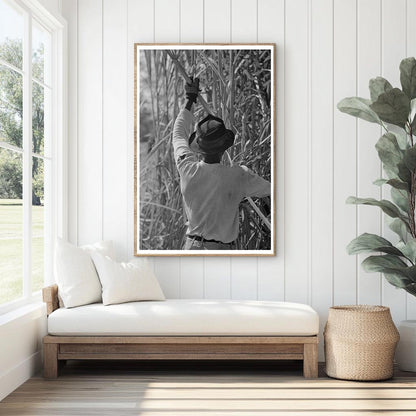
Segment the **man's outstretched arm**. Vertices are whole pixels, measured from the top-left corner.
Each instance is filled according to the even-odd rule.
[[[193,152],[190,150],[188,142],[193,122],[193,104],[196,102],[199,90],[199,79],[195,79],[192,83],[187,83],[185,87],[186,97],[186,101],[184,109],[181,110],[175,121],[173,132],[173,138],[174,158],[177,165],[182,160],[187,156],[194,156]]]
[[[257,197],[261,198],[271,195],[271,183],[258,175],[246,167],[245,166],[241,166],[244,172],[244,192],[246,197]]]

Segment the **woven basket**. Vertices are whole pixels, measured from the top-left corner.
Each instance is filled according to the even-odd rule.
[[[393,361],[395,349],[399,339],[399,333],[392,320],[389,307],[381,306],[358,305],[354,306],[338,306],[330,308],[328,320],[324,332],[326,368],[327,375],[334,378],[349,380],[384,380],[393,377]]]

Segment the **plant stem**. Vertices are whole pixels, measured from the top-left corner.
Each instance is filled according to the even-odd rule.
[[[416,238],[416,232],[415,215],[415,211],[416,189],[416,172],[412,170],[411,175],[411,183],[409,201],[409,213],[411,232],[413,238]],[[409,122],[409,132],[411,145],[413,148],[413,133],[411,124]]]

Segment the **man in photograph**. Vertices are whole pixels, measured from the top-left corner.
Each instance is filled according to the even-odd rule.
[[[193,104],[196,103],[199,91],[199,80],[195,79],[185,85],[186,103],[176,119],[173,131],[173,142],[174,158],[180,177],[180,184],[187,220],[186,239],[183,250],[233,250],[237,248],[235,243],[239,232],[239,204],[247,197],[265,197],[271,195],[271,183],[253,172],[243,165],[227,166],[221,163],[224,152],[234,144],[234,133],[225,127],[222,119],[209,115],[197,124],[196,132],[190,133],[194,123],[193,114]],[[198,153],[203,159],[199,162]]]

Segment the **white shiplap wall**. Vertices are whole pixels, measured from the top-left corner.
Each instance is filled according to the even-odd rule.
[[[62,0],[62,10],[69,23],[70,83],[70,136],[69,155],[70,177],[70,239],[80,245],[100,239],[114,239],[119,259],[130,259],[133,252],[133,42],[275,42],[277,46],[277,225],[278,255],[274,258],[157,258],[152,261],[167,297],[209,298],[271,299],[306,302],[318,310],[324,324],[328,307],[333,304],[378,303],[389,305],[396,320],[416,317],[416,301],[385,283],[378,274],[369,275],[360,270],[359,259],[346,255],[345,246],[358,232],[386,232],[380,212],[370,207],[355,207],[344,204],[347,195],[380,196],[380,190],[371,184],[381,172],[374,146],[380,132],[376,126],[360,122],[337,111],[335,105],[343,97],[357,94],[366,96],[368,78],[381,74],[398,85],[398,65],[401,58],[416,53],[416,28],[411,18],[416,12],[416,0],[117,0]]]

